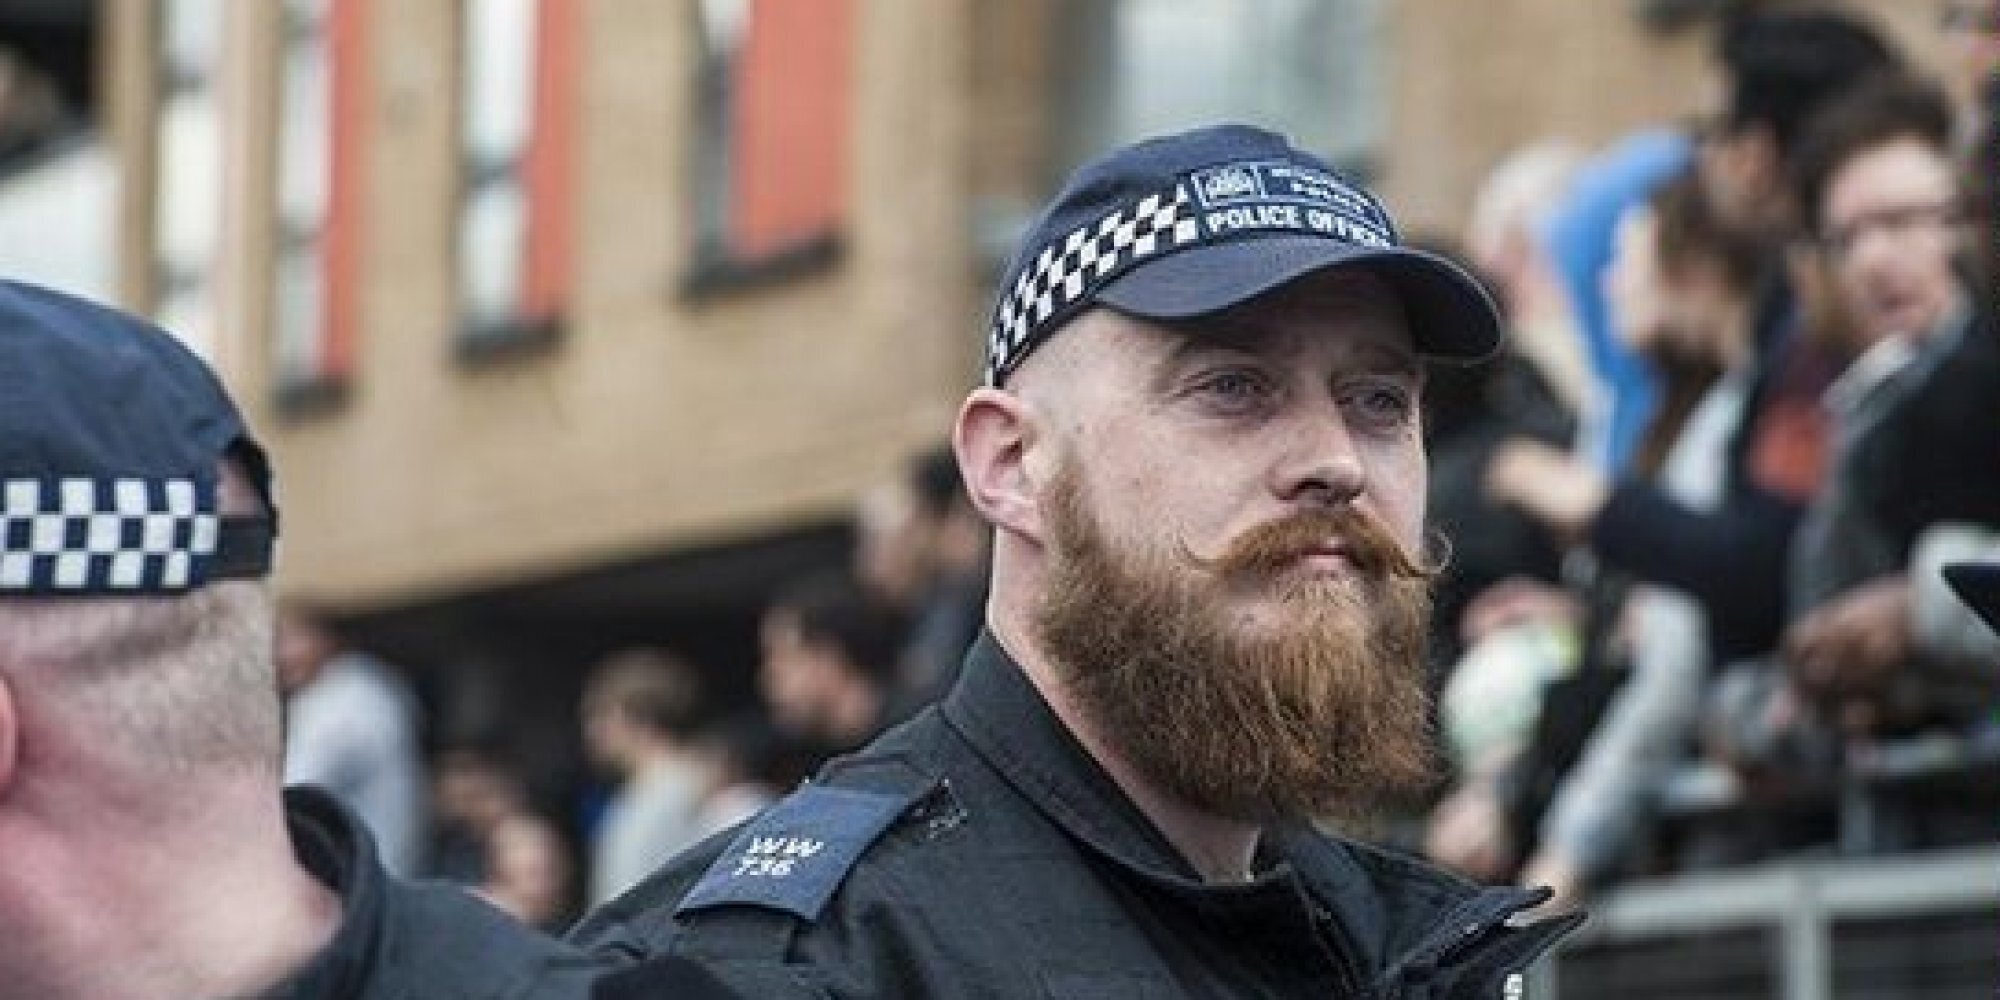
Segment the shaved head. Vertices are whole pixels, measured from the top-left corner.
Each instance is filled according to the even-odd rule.
[[[46,737],[154,774],[183,774],[212,764],[277,772],[281,755],[280,710],[271,663],[273,597],[263,581],[223,581],[177,596],[0,599],[0,675],[11,683],[29,718]],[[228,515],[262,514],[264,506],[248,477],[232,462],[225,462],[220,479],[221,511]]]

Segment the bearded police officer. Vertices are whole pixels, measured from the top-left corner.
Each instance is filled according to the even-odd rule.
[[[1418,404],[1426,359],[1478,360],[1496,348],[1499,326],[1484,292],[1454,265],[1403,247],[1381,203],[1278,135],[1223,125],[1125,147],[1078,171],[1034,224],[1004,280],[987,341],[987,381],[962,404],[953,441],[970,497],[996,530],[988,624],[946,700],[822,774],[739,831],[710,842],[586,920],[576,939],[621,961],[667,952],[780,971],[790,980],[838,997],[1503,996],[1519,989],[1519,973],[1577,918],[1534,924],[1521,918],[1544,894],[1473,886],[1399,856],[1315,832],[1309,820],[1350,816],[1427,780],[1429,765],[1422,650],[1432,569],[1420,556],[1426,477]]]

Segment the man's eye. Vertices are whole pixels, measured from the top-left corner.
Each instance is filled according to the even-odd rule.
[[[1412,392],[1404,387],[1384,384],[1357,386],[1342,395],[1343,406],[1368,425],[1379,427],[1396,427],[1408,422],[1414,417],[1415,401]]]
[[[1197,382],[1197,388],[1204,396],[1232,405],[1244,405],[1261,399],[1270,393],[1270,382],[1254,369],[1233,368],[1210,372]]]

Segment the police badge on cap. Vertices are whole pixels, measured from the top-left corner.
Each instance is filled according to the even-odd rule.
[[[1079,169],[1031,228],[1005,274],[987,333],[987,383],[997,385],[1051,333],[1094,302],[1152,320],[1187,319],[1227,309],[1302,276],[1333,267],[1367,267],[1401,294],[1419,352],[1435,358],[1478,360],[1495,351],[1502,332],[1492,300],[1474,278],[1446,259],[1404,247],[1382,202],[1319,159],[1269,132],[1241,125],[1221,125],[1158,138],[1119,150]]]

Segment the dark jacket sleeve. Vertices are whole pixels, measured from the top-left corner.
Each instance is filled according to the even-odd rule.
[[[1772,647],[1782,625],[1789,544],[1802,510],[1796,503],[1751,485],[1732,489],[1715,512],[1689,510],[1654,484],[1628,480],[1615,487],[1591,528],[1590,543],[1601,560],[1643,582],[1675,588],[1700,602],[1709,621],[1711,649],[1721,661],[1762,653]]]
[[[1875,514],[1907,563],[1919,536],[1930,526],[1951,521],[2000,527],[2000,326],[1983,316],[1974,321],[1921,387],[1885,419],[1877,434],[1865,442],[1856,464],[1867,470],[1860,478],[1861,499]]]
[[[377,967],[368,988],[348,996],[358,999],[422,997],[431,1000],[584,1000],[609,964],[528,927],[453,886],[429,883],[395,883],[390,887],[389,924],[377,946]]]

